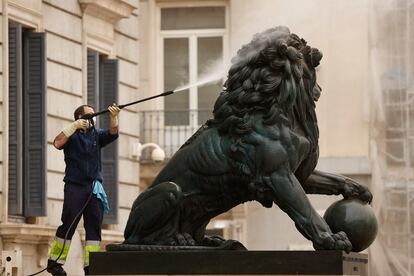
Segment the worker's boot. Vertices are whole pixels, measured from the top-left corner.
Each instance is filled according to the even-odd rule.
[[[56,262],[57,261],[51,260],[49,258],[47,268],[47,272],[51,273],[54,276],[65,276],[67,275],[65,271],[62,266],[63,265]]]

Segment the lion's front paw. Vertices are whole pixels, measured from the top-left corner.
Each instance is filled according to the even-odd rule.
[[[171,246],[195,246],[195,241],[190,234],[186,233],[181,233],[183,234],[177,233],[167,241],[167,244]]]
[[[216,247],[220,246],[226,242],[226,241],[223,237],[216,235],[212,235],[214,236],[204,236],[203,241],[203,245],[205,246],[209,246]]]
[[[314,248],[317,250],[342,250],[347,252],[348,253],[352,250],[352,245],[347,236],[346,233],[341,231],[335,234],[331,233],[325,232],[321,234],[319,240],[318,238],[318,242],[314,242]]]
[[[344,198],[347,199],[357,198],[366,203],[371,203],[373,197],[371,193],[368,188],[356,182],[351,179],[347,178],[345,182],[343,193]]]
[[[214,247],[215,247],[221,250],[247,250],[247,249],[243,244],[236,240],[225,240],[223,237],[214,235],[215,236],[205,236],[203,240],[203,246]]]

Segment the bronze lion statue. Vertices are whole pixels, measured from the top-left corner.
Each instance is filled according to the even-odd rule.
[[[207,121],[175,154],[159,174],[149,188],[138,196],[134,203],[125,229],[123,245],[139,245],[187,247],[219,247],[230,243],[219,237],[210,237],[205,235],[206,226],[212,218],[244,202],[255,200],[267,208],[275,204],[290,216],[300,233],[313,242],[314,249],[343,250],[350,252],[352,245],[344,232],[333,233],[327,224],[311,205],[306,194],[342,195],[346,198],[358,198],[365,202],[371,202],[372,196],[368,189],[347,177],[315,171],[319,155],[318,140],[318,129],[315,105],[322,91],[316,80],[315,70],[323,55],[318,49],[308,46],[306,41],[289,31],[288,27],[276,27],[255,35],[251,42],[242,47],[232,61],[224,87],[214,106],[213,118]],[[235,248],[244,248],[240,243]]]

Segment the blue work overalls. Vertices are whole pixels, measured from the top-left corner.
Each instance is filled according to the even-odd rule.
[[[63,247],[63,243],[66,233],[80,211],[87,201],[92,191],[93,182],[96,180],[102,182],[102,178],[100,154],[100,148],[101,148],[117,139],[118,134],[110,134],[109,130],[97,129],[92,129],[85,132],[77,131],[70,137],[64,146],[64,152],[66,167],[64,180],[65,184],[64,191],[64,200],[62,214],[61,218],[62,224],[58,227],[55,240],[50,253],[50,259],[56,259],[60,253]],[[103,203],[93,193],[91,199],[83,212],[84,226],[86,234],[86,239],[84,259],[85,266],[89,266],[89,252],[100,251],[101,231],[104,210]],[[74,223],[67,236],[67,240],[63,249],[63,253],[59,259],[58,263],[64,264],[70,247],[70,242],[80,218],[80,215]]]

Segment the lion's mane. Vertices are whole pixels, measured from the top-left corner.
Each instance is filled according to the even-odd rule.
[[[310,138],[317,141],[318,132],[310,129],[309,122],[313,122],[316,126],[315,106],[312,95],[312,90],[315,84],[315,69],[323,55],[318,50],[307,45],[306,41],[291,33],[288,28],[279,26],[255,35],[250,43],[243,46],[232,60],[232,65],[228,73],[228,78],[224,85],[224,89],[216,101],[213,112],[214,118],[207,124],[216,126],[222,135],[227,134],[233,137],[241,136],[252,131],[253,122],[249,119],[250,115],[259,113],[263,114],[263,123],[268,126],[283,121],[290,124],[294,122],[300,124]]]

